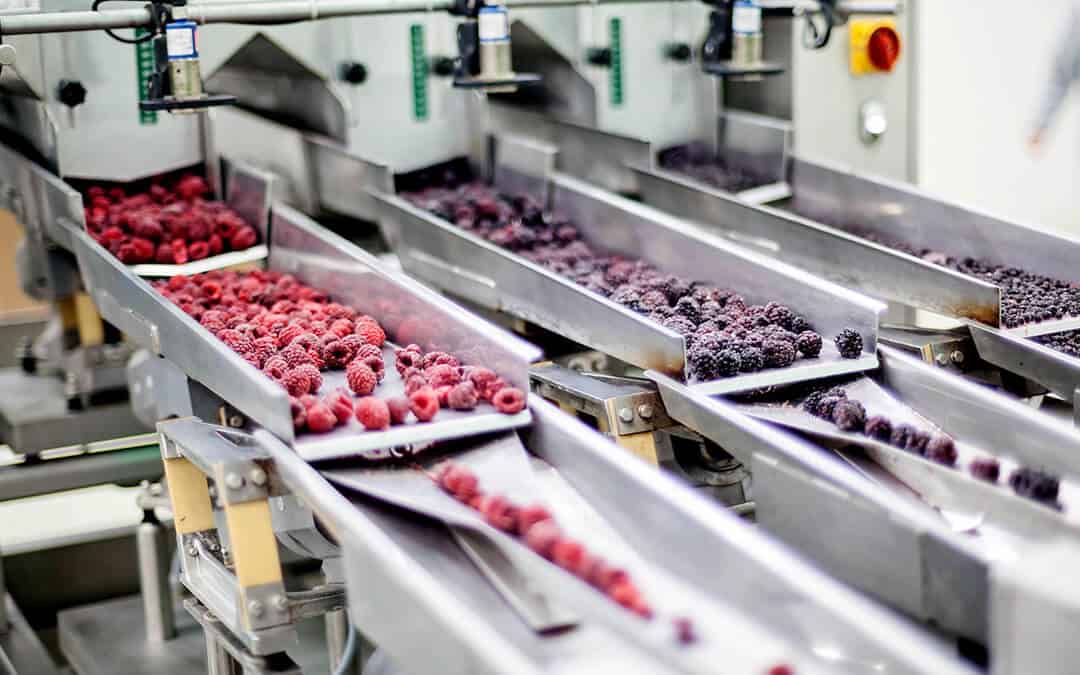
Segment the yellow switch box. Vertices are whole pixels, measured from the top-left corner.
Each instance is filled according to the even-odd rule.
[[[900,56],[902,44],[894,19],[851,19],[848,24],[850,44],[850,70],[852,75],[857,76],[891,72]]]

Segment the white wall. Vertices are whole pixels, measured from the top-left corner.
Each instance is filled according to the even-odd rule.
[[[914,44],[917,51],[917,72],[914,93],[917,112],[916,153],[918,182],[925,189],[998,215],[1080,237],[1080,98],[1074,95],[1064,106],[1040,154],[1034,156],[1025,144],[1067,15],[1070,0],[1046,0],[1019,4],[1012,0],[917,0]]]

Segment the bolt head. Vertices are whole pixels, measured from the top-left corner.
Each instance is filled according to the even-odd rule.
[[[14,65],[16,61],[16,52],[15,47],[9,44],[0,44],[0,65],[7,66]]]
[[[248,613],[252,616],[257,618],[261,616],[264,612],[264,606],[259,600],[253,600],[248,603]]]
[[[198,549],[193,543],[189,543],[185,548],[186,553],[190,557],[198,557]]]
[[[272,602],[274,609],[280,612],[285,612],[288,608],[288,601],[287,597],[283,594],[279,594],[272,597]]]
[[[949,360],[949,356],[943,353],[938,353],[935,358],[935,362],[940,366],[944,366],[948,364]]]
[[[226,486],[230,489],[236,490],[242,488],[244,484],[244,478],[237,473],[228,473],[225,479]]]
[[[619,419],[625,423],[629,423],[633,421],[634,417],[633,411],[629,407],[626,407],[619,409],[618,414]]]
[[[262,486],[266,484],[267,478],[265,471],[260,468],[254,468],[249,473],[249,478],[252,483],[257,486]]]
[[[950,355],[950,360],[955,364],[960,364],[964,362],[965,358],[964,353],[960,350],[953,350]]]
[[[233,415],[228,418],[228,423],[230,427],[235,428],[241,428],[244,424],[244,420],[243,416],[239,415]]]
[[[638,407],[637,412],[640,417],[647,420],[652,418],[654,411],[652,404],[643,404]]]

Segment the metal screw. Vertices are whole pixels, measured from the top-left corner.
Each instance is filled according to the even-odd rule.
[[[192,543],[188,543],[185,548],[186,553],[190,557],[198,557],[198,548]]]
[[[955,364],[961,364],[965,361],[965,356],[963,352],[959,350],[953,350],[950,355],[950,360]]]
[[[651,419],[654,413],[653,405],[649,404],[641,404],[637,409],[638,414],[641,418],[646,420]]]
[[[935,362],[940,366],[944,367],[944,366],[948,365],[949,359],[948,355],[944,353],[938,353],[935,358]]]
[[[264,612],[264,606],[259,600],[253,600],[248,603],[248,613],[253,617],[258,618],[262,616]]]
[[[618,410],[618,415],[619,419],[625,423],[629,423],[633,421],[634,417],[633,411],[629,407],[625,407]]]
[[[252,483],[257,486],[263,486],[267,481],[267,474],[260,468],[256,467],[250,471],[248,476]]]
[[[227,474],[225,481],[227,487],[234,490],[242,488],[244,484],[244,478],[235,472]]]
[[[244,424],[244,418],[240,415],[233,415],[228,418],[228,425],[233,428],[241,428]]]
[[[277,611],[282,612],[286,611],[288,608],[288,600],[286,596],[282,594],[278,594],[273,596],[271,600],[273,606]]]

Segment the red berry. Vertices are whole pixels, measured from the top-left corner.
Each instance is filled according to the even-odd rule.
[[[262,370],[269,377],[280,382],[284,380],[286,375],[290,368],[288,363],[284,359],[277,355],[269,358],[264,362]]]
[[[574,540],[567,538],[562,538],[553,545],[551,553],[553,561],[558,565],[569,571],[574,572],[580,568],[585,560],[586,554],[584,546],[580,543]]]
[[[293,420],[294,430],[299,431],[305,427],[307,418],[307,413],[306,409],[298,399],[294,398],[290,398],[290,409]]]
[[[281,382],[291,396],[299,397],[311,391],[311,381],[303,372],[293,369],[286,373],[285,377]]]
[[[173,251],[171,243],[162,243],[157,246],[155,257],[155,262],[161,264],[173,264]]]
[[[352,358],[353,354],[351,349],[340,340],[336,339],[327,343],[322,346],[322,357],[329,368],[344,368]]]
[[[373,392],[377,384],[377,377],[370,367],[361,362],[353,361],[346,368],[346,379],[349,387],[353,393],[362,396],[367,396]]]
[[[396,425],[401,424],[405,424],[405,420],[409,418],[409,399],[404,396],[394,396],[396,397],[386,399],[386,407],[390,409],[390,424]]]
[[[428,386],[426,378],[421,373],[417,372],[405,377],[405,386],[404,388],[406,395],[410,396],[421,389]]]
[[[588,580],[591,584],[606,592],[610,589],[629,580],[629,575],[623,570],[609,565],[605,563],[597,564],[591,571],[591,574]]]
[[[451,366],[447,364],[441,364],[425,369],[424,374],[431,386],[437,388],[445,386],[452,386],[460,383],[460,376],[456,367]]]
[[[248,225],[244,225],[237,230],[229,239],[232,250],[245,250],[255,245],[257,241],[257,234],[254,228]]]
[[[795,675],[795,671],[794,668],[786,664],[779,664],[769,669],[766,675]]]
[[[311,407],[320,402],[318,398],[311,394],[304,394],[297,398],[303,404],[305,408],[310,410]]]
[[[514,414],[524,409],[526,400],[524,393],[519,389],[511,387],[505,387],[499,391],[492,399],[492,403],[499,412],[506,414]]]
[[[427,422],[435,417],[439,409],[438,397],[434,390],[424,385],[409,396],[410,402],[410,409],[419,422]]]
[[[188,250],[189,256],[192,260],[202,260],[210,255],[209,245],[203,241],[197,241],[192,243]]]
[[[324,404],[328,406],[334,414],[339,424],[345,424],[353,414],[354,410],[352,399],[344,389],[339,388],[328,394],[324,399]]]
[[[282,350],[279,355],[283,357],[290,366],[294,368],[304,364],[310,364],[314,365],[314,359],[307,350],[297,345],[290,345]],[[280,341],[277,343],[280,345]]]
[[[380,382],[384,379],[385,373],[385,365],[381,355],[376,356],[370,356],[360,359],[356,359],[368,366],[376,375],[378,381]]]
[[[675,628],[676,638],[679,644],[686,645],[692,644],[697,641],[697,637],[693,623],[689,618],[683,617],[678,617],[673,620],[673,624]]]
[[[516,528],[516,509],[505,497],[498,495],[489,495],[482,500],[480,510],[489,524],[498,529],[508,532],[513,532]]]
[[[449,408],[449,393],[453,387],[449,385],[439,387],[435,388],[436,397],[441,408]]]
[[[532,550],[538,554],[551,560],[553,548],[562,537],[561,531],[553,521],[548,520],[539,522],[529,528],[525,536],[525,543]]]
[[[307,410],[307,424],[310,431],[317,433],[323,433],[332,430],[338,423],[338,419],[333,411],[327,406],[321,402],[317,402]]]
[[[543,506],[534,504],[520,509],[518,516],[518,534],[525,536],[532,526],[538,523],[553,520],[550,512]]]
[[[459,500],[466,503],[473,497],[479,494],[479,483],[477,477],[468,469],[459,465],[453,465],[443,480],[444,487]]]
[[[465,411],[472,410],[478,405],[478,398],[475,387],[471,381],[465,381],[454,386],[450,391],[448,395],[448,404],[452,409]]]
[[[617,603],[628,609],[633,609],[641,600],[639,591],[628,579],[609,587],[606,592],[611,599]]]
[[[316,392],[321,388],[323,381],[322,375],[318,368],[311,364],[302,364],[296,367],[295,370],[304,374],[309,380],[311,384],[310,391],[312,392]]]
[[[220,255],[224,250],[224,243],[221,237],[217,234],[211,234],[207,241],[209,249],[210,255]]]
[[[186,264],[189,259],[188,249],[183,239],[176,239],[172,241],[171,245],[173,253],[173,263],[179,265]]]
[[[359,422],[368,430],[382,430],[390,427],[390,415],[389,410],[385,402],[373,396],[365,396],[357,401],[355,409],[355,415]]]
[[[376,320],[369,316],[361,316],[355,320],[355,333],[363,339],[365,343],[373,345],[377,347],[381,347],[385,341],[386,337],[384,330]]]

